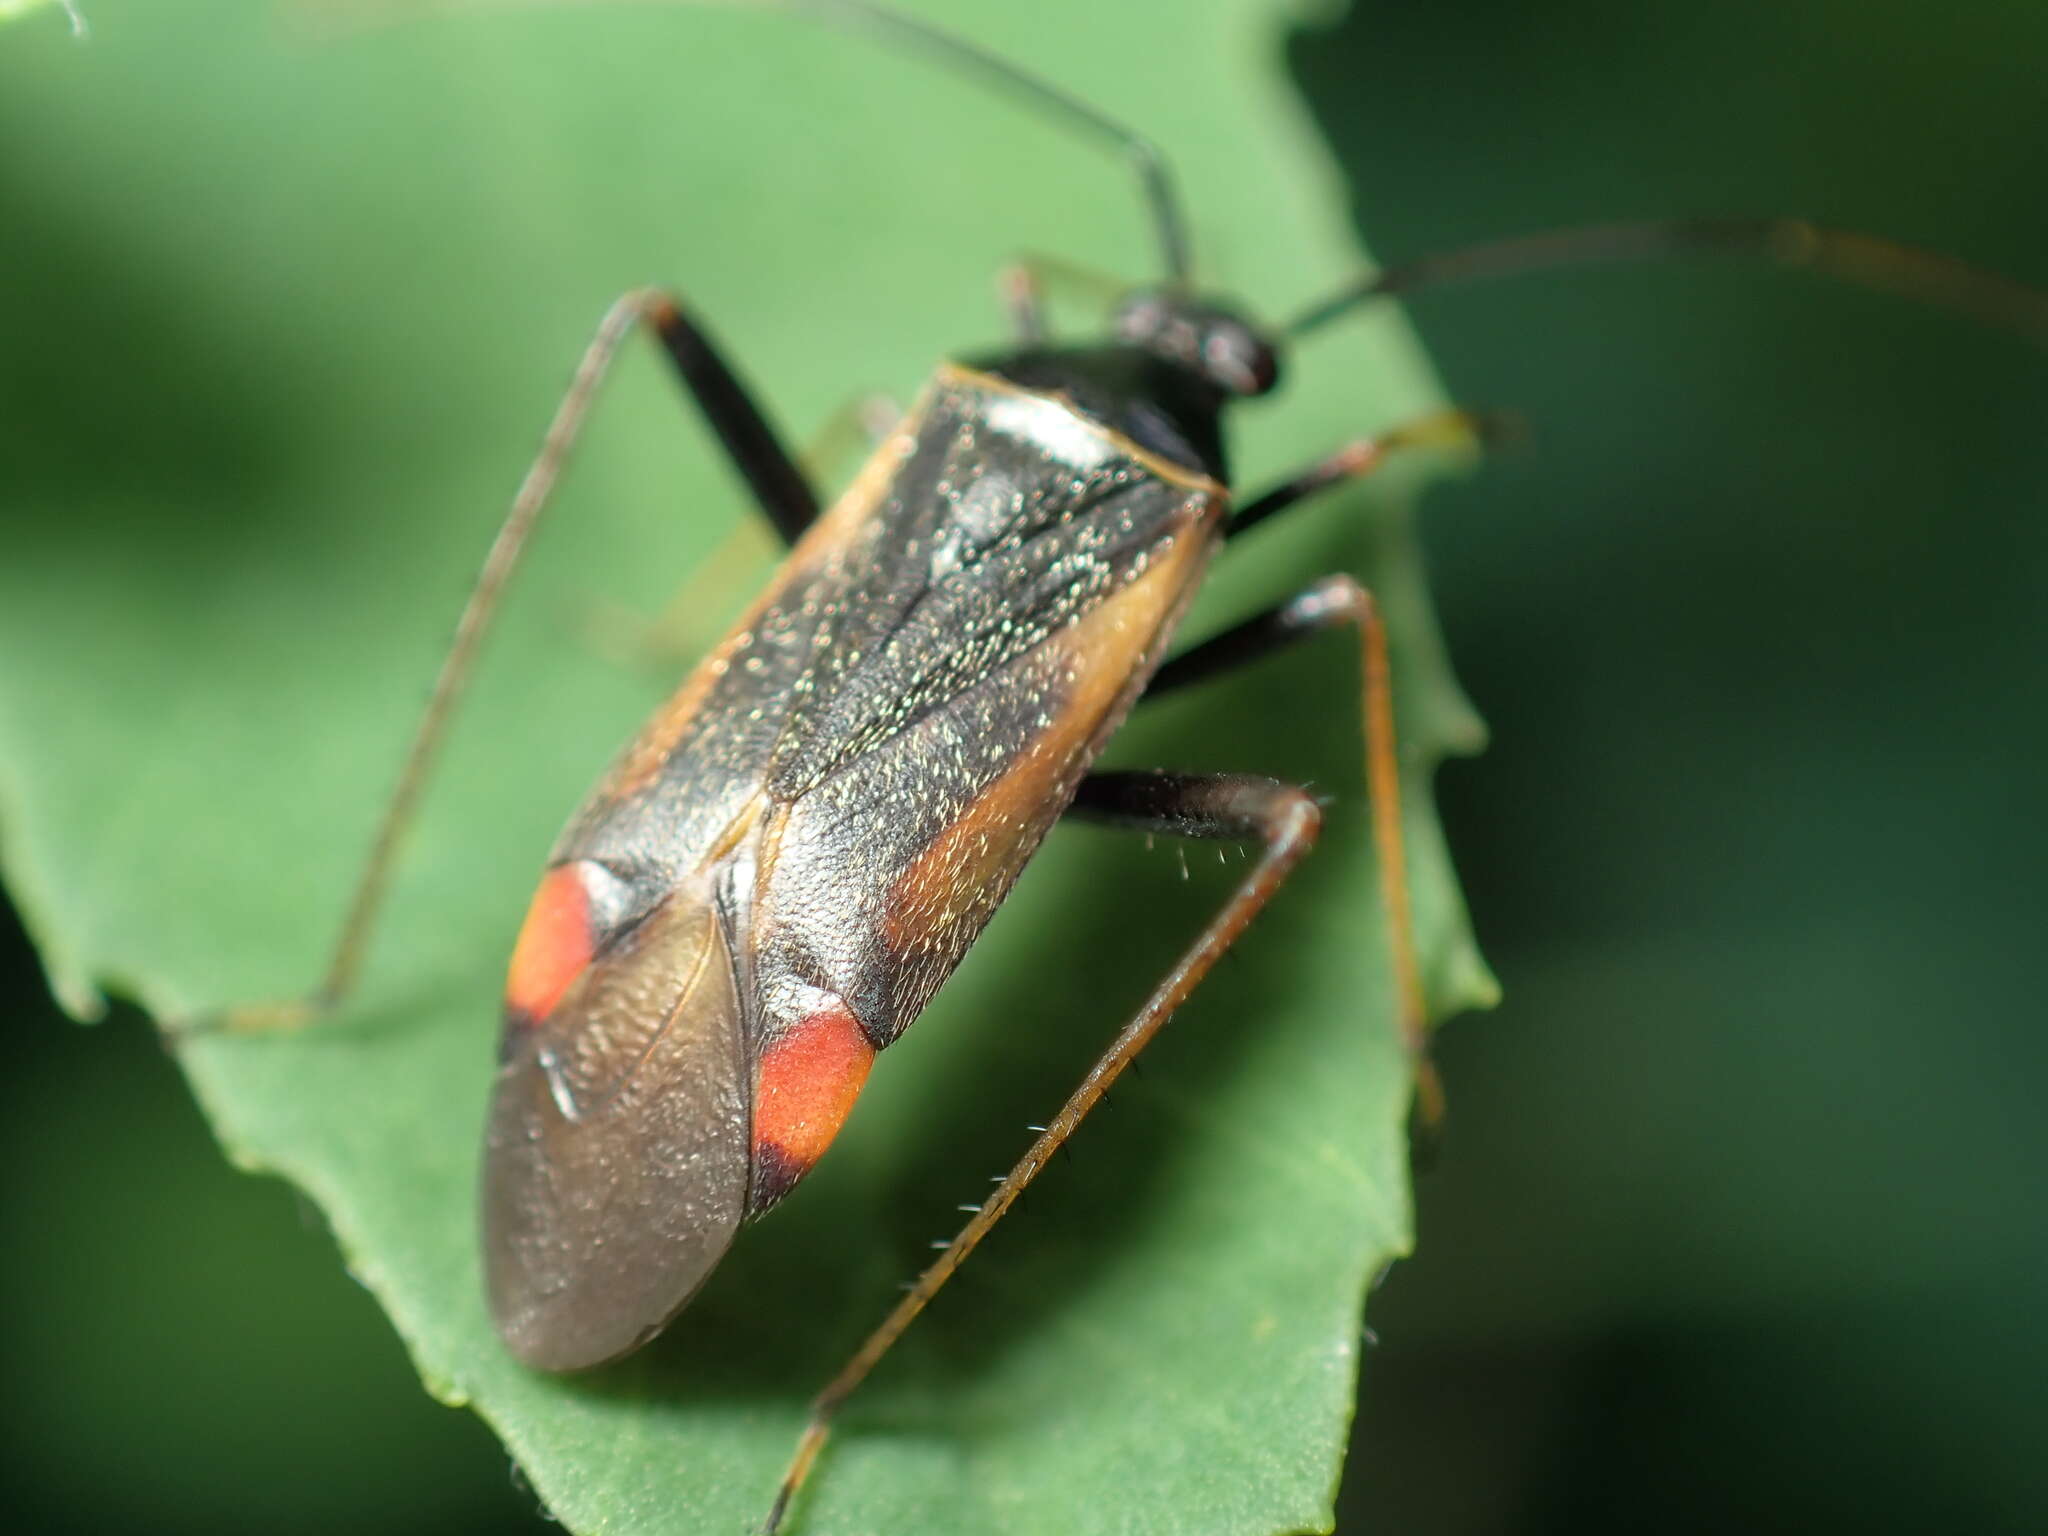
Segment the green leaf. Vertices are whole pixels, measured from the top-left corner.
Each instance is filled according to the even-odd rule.
[[[205,6],[106,5],[92,49],[25,35],[0,58],[0,133],[13,206],[0,315],[21,346],[6,407],[8,548],[1,583],[0,784],[4,865],[61,995],[82,1014],[108,989],[164,1017],[302,991],[313,979],[465,587],[590,326],[618,290],[655,279],[687,292],[799,440],[859,393],[912,394],[936,358],[1002,339],[989,275],[1026,249],[1145,278],[1157,262],[1125,169],[968,83],[789,18],[691,6],[502,10],[329,35],[279,26],[270,5],[217,0]],[[1243,867],[1089,830],[1061,830],[930,1015],[890,1054],[831,1158],[732,1258],[663,1341],[615,1369],[562,1381],[514,1366],[483,1317],[472,1231],[475,1167],[503,959],[553,831],[664,684],[596,653],[591,618],[613,604],[650,614],[746,512],[715,452],[638,350],[618,378],[510,601],[402,864],[359,998],[300,1035],[196,1040],[180,1057],[230,1157],[308,1190],[442,1399],[473,1404],[500,1432],[553,1512],[577,1531],[741,1531],[760,1517],[815,1391],[1062,1096]],[[1325,845],[1115,1098],[849,1406],[796,1516],[800,1531],[1277,1531],[1327,1525],[1357,1370],[1360,1295],[1409,1241],[1404,1099],[1358,758],[1356,656],[1334,641],[1150,710],[1113,744],[1111,762],[1262,771],[1311,783],[1333,799]],[[1356,269],[1329,166],[1277,62],[1290,8],[1273,0],[1204,0],[1161,33],[1145,8],[976,0],[946,9],[958,29],[1128,117],[1178,154],[1205,277],[1279,315]],[[1188,627],[1197,634],[1336,568],[1366,575],[1393,623],[1416,906],[1437,1011],[1489,998],[1426,800],[1429,767],[1481,734],[1445,670],[1404,521],[1419,462],[1232,550]],[[1239,423],[1240,478],[1253,486],[1438,399],[1399,319],[1381,314],[1314,341],[1278,398]]]
[[[0,24],[20,19],[36,12],[47,10],[56,10],[67,16],[73,36],[82,37],[88,35],[88,25],[74,0],[0,0]]]

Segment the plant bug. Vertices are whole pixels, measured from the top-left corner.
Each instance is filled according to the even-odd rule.
[[[1269,392],[1281,374],[1280,338],[1311,334],[1369,299],[1502,272],[1726,247],[1914,289],[2020,329],[2043,324],[2036,296],[1905,248],[1787,220],[1631,225],[1505,242],[1399,266],[1336,292],[1272,333],[1194,289],[1177,197],[1155,150],[1092,108],[952,40],[863,5],[801,7],[893,33],[987,75],[1133,159],[1154,223],[1163,277],[1120,304],[1106,340],[1051,340],[1030,274],[1011,285],[1017,343],[944,368],[838,504],[821,504],[699,322],[665,294],[631,294],[608,315],[486,566],[380,835],[322,995],[346,993],[402,827],[490,613],[616,350],[637,327],[651,329],[792,554],[770,588],[626,751],[558,842],[515,951],[485,1177],[485,1250],[494,1314],[515,1354],[551,1370],[593,1366],[637,1347],[693,1296],[747,1220],[766,1212],[817,1162],[880,1053],[901,1034],[977,934],[1053,821],[1067,809],[1141,830],[1256,844],[1261,854],[1230,899],[1024,1157],[820,1399],[768,1522],[778,1524],[821,1445],[832,1415],[1309,850],[1321,813],[1303,788],[1239,775],[1090,774],[1093,757],[1133,705],[1335,626],[1361,635],[1371,794],[1405,1042],[1417,1063],[1425,1120],[1436,1114],[1407,909],[1385,644],[1365,590],[1336,575],[1169,659],[1166,646],[1211,555],[1234,538],[1414,443],[1477,433],[1466,415],[1396,425],[1233,507],[1221,423],[1226,405]]]

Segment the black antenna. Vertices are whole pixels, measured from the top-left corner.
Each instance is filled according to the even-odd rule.
[[[2048,346],[2048,293],[1943,254],[1862,233],[1820,226],[1795,218],[1674,220],[1595,225],[1485,243],[1401,263],[1347,285],[1301,313],[1285,327],[1286,334],[1303,337],[1372,299],[1454,284],[1555,268],[1658,259],[1717,252],[1752,256],[1958,311]]]
[[[955,69],[1011,94],[1126,156],[1136,170],[1160,248],[1168,286],[1179,288],[1188,285],[1190,266],[1186,226],[1169,165],[1160,149],[1146,138],[1060,87],[931,23],[863,0],[752,0],[766,7],[792,10],[871,35],[906,50],[921,50]]]

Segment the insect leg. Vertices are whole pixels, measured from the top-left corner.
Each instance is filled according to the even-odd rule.
[[[695,661],[714,641],[738,606],[735,596],[758,589],[766,569],[778,559],[785,542],[752,520],[736,522],[708,553],[696,560],[652,619],[624,605],[599,603],[591,613],[585,631],[593,650],[619,666],[669,672]],[[849,461],[880,448],[900,425],[904,412],[897,402],[877,392],[848,400],[830,414],[802,448],[797,462],[810,483],[830,486],[843,478]]]
[[[1148,832],[1259,844],[1263,853],[1218,912],[1097,1061],[1050,1123],[950,1243],[812,1404],[811,1416],[763,1530],[774,1533],[826,1440],[832,1417],[1129,1065],[1247,927],[1314,844],[1322,819],[1315,799],[1297,786],[1254,775],[1192,775],[1157,772],[1096,773],[1083,781],[1072,810],[1082,816]]]
[[[1163,665],[1144,695],[1149,698],[1259,660],[1280,648],[1337,626],[1352,625],[1359,630],[1363,679],[1364,743],[1373,835],[1397,994],[1401,1035],[1415,1068],[1417,1127],[1427,1134],[1443,1116],[1443,1089],[1427,1053],[1428,1011],[1415,945],[1402,818],[1398,753],[1384,625],[1371,594],[1348,574],[1321,578],[1293,597],[1202,642]]]
[[[351,990],[389,882],[393,861],[503,592],[557,483],[592,403],[623,342],[643,322],[653,330],[732,462],[784,539],[796,538],[817,514],[816,496],[711,340],[669,295],[643,288],[614,301],[588,346],[484,561],[373,837],[322,981],[309,998],[280,1004],[246,1006],[176,1027],[174,1033],[214,1029],[247,1030],[296,1025],[339,1003]]]
[[[1043,310],[1043,283],[1040,269],[1027,259],[1004,266],[998,274],[997,283],[999,299],[1010,319],[1016,339],[1023,345],[1037,345],[1048,339]]]
[[[1334,485],[1360,479],[1378,470],[1393,453],[1426,446],[1447,447],[1484,445],[1508,435],[1515,424],[1512,417],[1461,410],[1435,412],[1401,424],[1377,436],[1360,439],[1238,507],[1224,529],[1225,539],[1235,538],[1252,527]]]
[[[1370,599],[1352,578],[1342,574],[1321,578],[1296,595],[1193,646],[1166,662],[1152,678],[1143,697],[1150,699],[1258,661],[1273,652],[1338,625],[1361,622],[1362,611],[1370,606]]]
[[[1400,797],[1399,764],[1384,627],[1370,594],[1348,575],[1321,578],[1294,597],[1169,659],[1150,680],[1146,700],[1250,663],[1296,641],[1338,625],[1356,624],[1361,636],[1365,750],[1374,842],[1400,1011],[1400,1031],[1414,1067],[1416,1125],[1426,1138],[1442,1120],[1445,1096],[1427,1051],[1428,1009],[1415,946]],[[1346,447],[1246,503],[1224,528],[1228,539],[1328,488],[1373,473],[1395,450],[1434,443],[1483,442],[1502,436],[1513,424],[1508,418],[1453,411],[1433,414]]]
[[[1049,333],[1045,321],[1045,303],[1048,290],[1057,289],[1076,297],[1088,297],[1108,310],[1126,296],[1128,285],[1122,280],[1087,266],[1044,254],[1026,254],[1002,268],[997,275],[997,294],[1019,342],[1028,346],[1045,342]]]
[[[871,393],[849,399],[832,412],[803,449],[800,461],[808,475],[831,484],[840,478],[861,455],[879,449],[898,428],[904,415],[903,407],[885,394]]]
[[[1426,1140],[1442,1121],[1444,1092],[1427,1050],[1428,1010],[1415,943],[1401,806],[1399,764],[1384,627],[1371,595],[1348,574],[1323,578],[1290,599],[1169,659],[1152,678],[1144,696],[1148,699],[1250,663],[1300,639],[1345,623],[1358,626],[1362,649],[1364,741],[1373,835],[1397,992],[1401,1036],[1414,1066],[1416,1126]],[[1228,539],[1334,485],[1364,477],[1383,465],[1393,451],[1428,444],[1484,442],[1503,436],[1513,425],[1511,419],[1456,410],[1429,415],[1346,447],[1246,503],[1224,528]]]
[[[629,319],[642,318],[654,329],[675,368],[736,469],[748,485],[758,505],[786,544],[793,544],[817,517],[821,507],[811,483],[704,331],[668,295],[656,290],[644,290],[620,300],[611,313],[630,306]],[[599,371],[610,361],[608,352]]]

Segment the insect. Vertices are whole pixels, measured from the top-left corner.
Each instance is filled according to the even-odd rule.
[[[515,1352],[548,1368],[587,1366],[632,1348],[684,1303],[747,1219],[766,1211],[820,1156],[870,1069],[962,953],[1052,821],[1067,808],[1135,827],[1252,842],[1264,850],[1251,875],[1018,1168],[827,1394],[782,1496],[798,1485],[836,1407],[1309,848],[1318,812],[1302,789],[1250,778],[1089,774],[1093,752],[1134,704],[1332,626],[1358,627],[1367,661],[1373,795],[1408,1042],[1419,1052],[1423,1018],[1405,926],[1383,646],[1368,596],[1336,576],[1197,648],[1169,657],[1171,634],[1208,560],[1248,529],[1411,443],[1477,431],[1470,417],[1420,422],[1347,449],[1233,509],[1220,423],[1226,404],[1267,392],[1279,376],[1277,344],[1231,308],[1190,294],[1175,196],[1148,149],[1087,109],[1013,75],[1044,106],[1135,154],[1156,219],[1165,278],[1124,305],[1108,341],[1069,347],[1046,340],[1031,282],[1017,285],[1018,345],[943,371],[837,508],[819,504],[703,328],[674,300],[638,293],[607,319],[487,568],[378,844],[326,991],[346,991],[401,827],[484,625],[613,351],[641,324],[655,332],[793,554],[775,584],[620,761],[557,846],[514,957],[485,1203],[494,1309]],[[1840,266],[1860,256],[1942,283],[1905,253],[1787,223],[1636,228],[1497,247],[1396,270],[1307,312],[1287,330],[1304,334],[1368,297],[1491,270],[1724,243]]]

